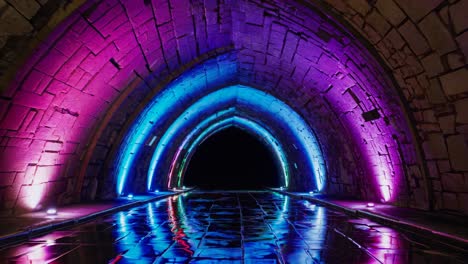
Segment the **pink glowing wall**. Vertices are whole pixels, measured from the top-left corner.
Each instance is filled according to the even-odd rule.
[[[224,2],[219,8],[215,2],[189,1],[135,1],[102,0],[88,2],[67,19],[41,44],[24,65],[4,95],[9,101],[1,107],[0,135],[1,139],[0,182],[3,209],[8,210],[34,207],[52,200],[68,202],[79,196],[87,167],[99,139],[111,120],[121,119],[121,125],[132,121],[132,113],[147,95],[157,92],[161,85],[174,78],[174,72],[183,73],[187,64],[196,65],[208,57],[215,57],[226,51],[234,52],[238,69],[237,81],[268,91],[285,101],[299,111],[316,131],[331,164],[335,165],[331,142],[347,142],[343,161],[350,160],[358,164],[362,193],[371,190],[389,200],[398,201],[400,197],[406,201],[412,198],[399,195],[405,192],[405,171],[411,166],[421,169],[417,159],[416,151],[399,97],[391,82],[376,61],[358,41],[333,21],[326,19],[315,10],[280,1],[260,4],[249,1]],[[334,193],[344,192],[355,185],[346,173],[331,173],[329,192]],[[377,108],[382,118],[371,122],[364,122],[361,113]],[[113,144],[126,133],[120,126],[112,139]],[[211,80],[217,78],[206,75],[206,85],[221,85]],[[112,160],[112,153],[105,153],[103,160]],[[424,192],[422,185],[410,187]],[[129,103],[128,95],[136,100]],[[402,166],[402,155],[407,166]],[[327,169],[334,172],[336,166]]]

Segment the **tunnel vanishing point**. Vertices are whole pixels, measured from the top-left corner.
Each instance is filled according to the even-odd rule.
[[[223,129],[235,127],[247,132],[264,143],[272,154],[281,175],[281,186],[291,191],[312,191],[328,195],[352,197],[406,207],[468,215],[468,55],[468,1],[416,0],[318,0],[265,1],[247,0],[204,1],[166,0],[108,0],[32,1],[0,1],[0,212],[5,215],[21,214],[50,206],[114,198],[121,195],[182,187],[187,166],[200,143]]]

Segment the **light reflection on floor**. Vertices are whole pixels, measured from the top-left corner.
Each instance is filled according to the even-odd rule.
[[[244,192],[204,193],[196,192],[159,201],[104,217],[95,221],[70,229],[58,231],[31,240],[23,244],[0,251],[0,263],[177,263],[433,263],[463,263],[460,256],[445,253],[413,239],[390,228],[379,225],[367,219],[351,218],[343,214],[311,203],[268,192]]]

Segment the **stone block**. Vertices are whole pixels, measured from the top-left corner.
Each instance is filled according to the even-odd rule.
[[[47,92],[51,94],[58,95],[62,93],[62,94],[66,94],[72,87],[56,79],[54,79],[47,88]]]
[[[320,66],[320,71],[323,72],[329,76],[332,76],[339,71],[339,62],[332,58],[324,54],[323,53],[318,62],[318,63]]]
[[[465,179],[465,177],[463,173],[443,173],[442,175],[441,173],[441,178],[442,186],[444,191],[453,192],[467,192],[468,190],[468,179]]]
[[[468,69],[464,68],[457,70],[446,74],[441,76],[440,79],[442,86],[444,90],[447,95],[455,95],[461,93],[468,92]]]
[[[454,134],[455,132],[455,116],[453,115],[445,115],[447,116],[442,116],[438,118],[438,119],[440,126],[441,129],[444,134]]]
[[[68,58],[59,51],[55,49],[51,49],[46,57],[45,55],[42,60],[38,62],[38,64],[34,67],[38,70],[51,76],[54,76],[55,74],[66,61]]]
[[[430,45],[434,50],[440,54],[444,54],[449,52],[455,50],[457,47],[449,30],[442,22],[434,11],[427,16],[419,23],[419,27],[427,39]]]
[[[400,33],[403,37],[408,43],[411,49],[416,55],[420,55],[425,53],[429,51],[431,49],[430,48],[426,40],[423,35],[419,32],[417,28],[412,22],[408,20],[398,29]]]
[[[379,11],[392,25],[396,26],[400,24],[405,18],[406,16],[398,6],[393,0],[378,0],[375,5],[375,6]]]
[[[451,165],[454,170],[459,171],[468,171],[468,145],[466,135],[455,135],[447,137],[447,142],[450,160]]]
[[[371,44],[375,45],[376,44],[382,39],[382,37],[371,25],[367,24],[365,24],[363,30],[364,32]]]
[[[435,161],[427,161],[427,166],[429,173],[428,177],[432,179],[439,179],[439,171],[437,166],[437,162]]]
[[[39,161],[37,165],[42,166],[52,166],[57,164],[57,159],[58,161],[59,154],[55,152],[43,152],[40,157]]]
[[[2,128],[12,130],[18,130],[21,126],[29,111],[29,108],[24,106],[18,105],[13,104],[7,113],[4,119],[2,120],[1,125]]]
[[[416,22],[418,21],[435,8],[444,0],[396,0],[397,4],[406,12],[411,19],[412,21]]]
[[[62,148],[62,142],[52,141],[47,141],[44,148],[45,151],[56,152],[60,151]]]
[[[82,90],[89,82],[92,78],[93,77],[90,73],[86,72],[84,72],[81,76],[77,77],[77,82],[74,86],[75,89]],[[72,77],[68,80],[71,81]],[[80,68],[79,68],[78,71],[82,69]],[[75,73],[77,72],[76,70]]]
[[[435,114],[434,116],[434,111],[432,110],[427,110],[423,111],[423,121],[427,123],[435,123],[436,121]]]
[[[60,149],[60,154],[74,154],[76,151],[79,145],[78,143],[66,142],[63,146],[61,150]]]
[[[0,171],[24,171],[29,163],[37,163],[40,154],[31,152],[27,149],[12,147],[5,147],[2,155],[2,159],[0,159]]]
[[[16,173],[17,172],[0,172],[0,185],[1,187],[8,186],[12,185],[15,179]]]
[[[451,171],[451,166],[449,161],[447,160],[440,160],[436,162],[438,163],[437,164],[440,172],[447,172]]]
[[[464,124],[468,123],[468,98],[465,98],[461,100],[455,102],[456,116],[456,122],[459,123],[464,123]]]
[[[14,201],[16,200],[21,189],[21,185],[16,185],[16,184],[6,188],[4,194],[4,200],[9,201]]]
[[[458,194],[460,206],[463,213],[468,214],[468,193],[460,193]]]
[[[26,34],[34,30],[29,21],[22,16],[19,12],[9,5],[1,14],[0,12],[0,32],[2,32],[2,35],[21,35]]]
[[[436,180],[432,181],[433,190],[438,192],[442,191],[442,186],[440,181],[434,181]]]
[[[54,172],[58,171],[59,166],[38,166],[34,177],[33,184],[38,184],[50,182],[50,181],[55,180],[56,173]]]
[[[8,139],[8,141],[7,146],[14,147],[16,147],[26,149],[28,148],[32,141],[32,139],[28,138],[12,137]]]
[[[26,91],[34,92],[38,94],[42,94],[42,93],[45,89],[52,79],[51,77],[47,75],[36,70],[32,70],[31,72],[26,78],[21,88]]]
[[[104,64],[109,63],[110,59],[117,53],[117,49],[115,45],[111,44],[104,49],[98,54],[97,55],[91,54],[89,54],[85,60],[80,63],[80,68],[94,75],[96,73],[102,68]],[[134,49],[139,53],[137,54],[141,54],[138,49]]]
[[[429,159],[444,159],[448,158],[448,156],[446,144],[444,138],[442,134],[435,133],[433,134],[429,134],[426,139],[423,143],[423,149],[425,153],[426,158]]]
[[[15,104],[38,109],[47,109],[54,98],[53,95],[45,93],[42,95],[19,90],[13,100],[14,105]]]
[[[443,192],[443,196],[442,194],[443,200],[443,208],[446,209],[451,210],[455,210],[455,211],[459,210],[458,200],[456,195],[455,193]]]
[[[462,0],[450,6],[449,10],[454,28],[456,33],[459,33],[463,31],[467,28],[468,28],[468,18],[467,14],[468,6],[468,0]]]
[[[30,110],[26,118],[23,127],[22,125],[22,130],[24,130],[26,132],[34,133],[38,126],[44,114],[44,111]]]
[[[372,26],[381,36],[385,36],[391,27],[391,26],[385,19],[381,14],[374,9],[366,18],[366,22]]]
[[[36,1],[26,0],[17,0],[11,1],[13,0],[7,0],[10,4],[24,16],[28,19],[30,19],[36,14],[40,7],[40,6]]]
[[[10,105],[10,99],[1,99],[0,97],[0,121],[2,120],[5,115],[6,115]],[[1,133],[0,136],[2,136]]]
[[[365,15],[370,11],[371,7],[368,2],[369,1],[363,0],[349,0],[348,3],[353,9],[362,15]]]
[[[456,40],[457,41],[460,48],[465,57],[465,63],[468,63],[468,31],[465,32],[457,37]]]
[[[465,65],[465,62],[464,64],[465,59],[463,55],[458,52],[453,52],[448,54],[447,55],[447,61],[450,68],[450,69],[454,70],[459,68]]]
[[[432,79],[431,78],[430,83],[429,90],[427,94],[428,98],[430,103],[435,104],[441,104],[446,102],[446,98],[444,93],[441,87],[439,80],[436,78]]]
[[[387,35],[385,38],[387,40],[392,44],[393,48],[397,49],[401,49],[405,44],[406,43],[401,36],[397,30],[393,28]]]

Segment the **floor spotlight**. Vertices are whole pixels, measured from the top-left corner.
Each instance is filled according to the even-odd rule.
[[[55,208],[49,208],[48,210],[47,208],[46,214],[49,215],[56,215],[57,213],[57,209]]]

